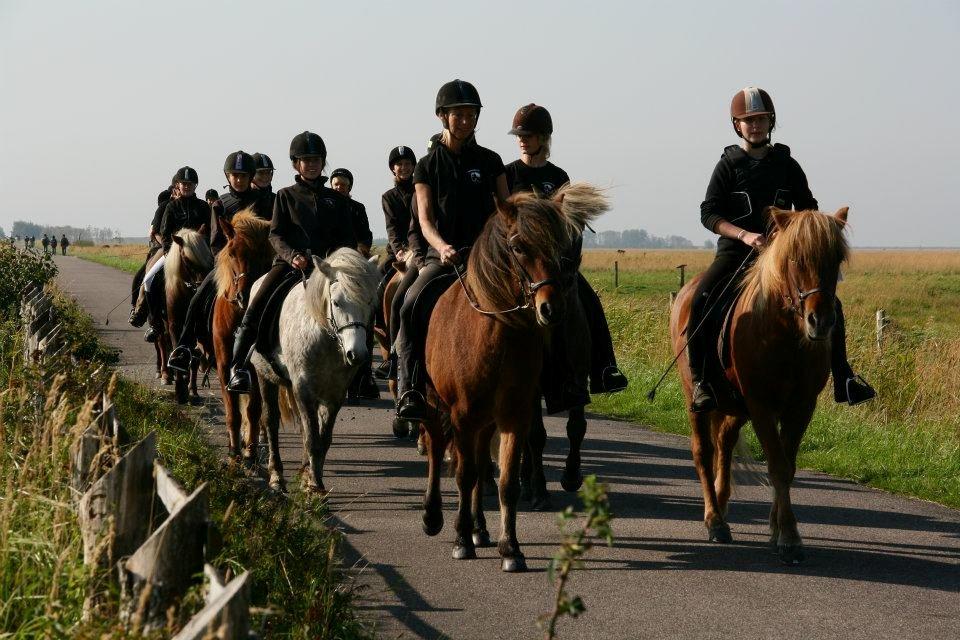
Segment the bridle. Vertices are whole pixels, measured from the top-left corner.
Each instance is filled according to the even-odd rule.
[[[330,336],[336,339],[340,348],[341,352],[345,352],[345,347],[341,333],[346,330],[354,327],[361,328],[368,334],[370,330],[370,323],[355,321],[349,322],[342,325],[337,322],[333,310],[336,305],[331,298],[328,305],[329,309],[328,318],[329,328],[325,329]],[[333,279],[330,284],[331,289],[338,281]]]
[[[514,267],[520,289],[518,296],[518,304],[511,308],[500,310],[484,310],[470,294],[463,277],[466,270],[465,262],[459,265],[454,265],[454,269],[465,296],[473,309],[479,313],[490,316],[507,314],[527,309],[532,308],[536,292],[541,288],[551,285],[555,286],[559,284],[558,278],[548,278],[538,281],[534,281],[531,275],[516,256],[515,247],[516,233],[509,238],[509,254]],[[457,252],[463,254],[470,249],[466,247]],[[561,263],[570,259],[560,257]]]
[[[232,288],[236,292],[233,297],[224,296],[224,298],[228,303],[236,305],[239,309],[244,310],[244,305],[241,296],[241,290],[239,286],[240,281],[248,275],[245,271],[238,274],[235,269],[230,268],[233,274],[232,283]]]
[[[806,299],[816,293],[822,292],[822,286],[817,286],[810,289],[804,290],[798,286],[796,289],[796,298],[792,295],[784,295],[785,299],[789,302],[789,308],[802,318],[803,316],[803,306]],[[796,264],[796,261],[791,259],[792,263]]]

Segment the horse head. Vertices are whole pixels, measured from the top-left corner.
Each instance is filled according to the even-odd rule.
[[[372,330],[373,317],[377,300],[377,288],[379,284],[379,273],[374,265],[353,249],[338,249],[325,260],[313,257],[314,268],[307,285],[307,304],[314,317],[339,344],[345,364],[352,365],[364,362],[370,356],[367,344],[369,334]]]
[[[217,222],[220,229],[227,239],[227,243],[218,254],[215,277],[218,295],[238,306],[240,310],[245,310],[250,297],[250,290],[254,282],[269,269],[275,253],[268,239],[270,223],[256,216],[251,209],[247,208],[236,214],[231,222],[224,218],[218,218]]]
[[[844,234],[847,222],[848,208],[844,207],[832,215],[814,211],[791,212],[770,207],[767,212],[772,230],[772,240],[768,248],[764,250],[755,267],[762,287],[768,296],[779,295],[789,310],[795,315],[799,331],[810,341],[822,341],[828,337],[836,322],[836,289],[841,265],[848,259],[849,249]]]
[[[167,254],[165,265],[165,281],[168,294],[175,294],[182,289],[196,289],[213,267],[213,256],[206,239],[206,234],[202,228],[200,232],[189,229],[182,229],[173,235],[171,249]]]

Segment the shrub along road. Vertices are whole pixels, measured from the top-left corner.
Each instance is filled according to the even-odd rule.
[[[700,495],[686,439],[653,432],[633,424],[591,418],[584,447],[584,470],[607,482],[614,514],[614,548],[596,547],[573,574],[568,590],[583,597],[588,610],[580,620],[564,620],[559,627],[560,638],[890,638],[953,637],[960,622],[960,513],[933,504],[894,496],[822,474],[799,472],[792,496],[807,550],[807,561],[798,568],[782,567],[766,547],[770,489],[744,481],[737,489],[729,509],[735,544],[722,546],[706,542]],[[456,493],[453,479],[444,479],[445,529],[434,539],[421,533],[420,516],[426,465],[409,442],[396,440],[390,432],[391,402],[385,399],[340,411],[325,474],[335,524],[347,534],[344,554],[365,587],[361,605],[377,619],[384,637],[521,638],[537,637],[536,616],[552,610],[553,590],[544,571],[560,542],[554,514],[520,511],[517,532],[532,571],[523,575],[501,574],[496,549],[478,549],[479,560],[458,562],[450,559]],[[130,275],[73,257],[58,257],[58,284],[91,314],[106,343],[121,350],[120,370],[155,388],[153,347],[125,322],[129,307],[122,304],[105,327],[104,316],[129,289]],[[549,417],[546,462],[554,512],[575,501],[558,486],[566,448],[563,421]],[[225,441],[215,378],[213,391],[202,390],[213,441]],[[285,471],[292,476],[302,458],[298,433],[281,433]],[[500,528],[495,499],[487,499],[488,526],[495,538]]]

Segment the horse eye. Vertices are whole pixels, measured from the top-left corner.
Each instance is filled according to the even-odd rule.
[[[511,248],[514,253],[518,255],[524,255],[524,253],[523,249],[519,246],[515,244],[514,243],[511,247]]]

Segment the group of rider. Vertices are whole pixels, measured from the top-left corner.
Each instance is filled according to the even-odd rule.
[[[403,420],[424,421],[429,414],[425,394],[424,348],[426,329],[423,323],[436,296],[420,296],[428,284],[465,267],[465,254],[479,235],[487,220],[512,193],[530,190],[546,198],[570,180],[566,172],[549,162],[553,124],[548,110],[532,103],[518,109],[509,133],[517,137],[521,158],[505,166],[499,155],[476,142],[475,131],[482,106],[478,92],[470,82],[454,80],[440,87],[434,109],[443,129],[430,140],[426,154],[418,160],[410,146],[394,147],[387,158],[395,185],[381,197],[389,243],[381,267],[385,283],[399,270],[403,272],[389,315],[391,350],[387,374],[398,381],[397,417]],[[354,176],[346,169],[333,170],[327,187],[325,143],[318,134],[306,130],[293,138],[288,155],[297,174],[294,185],[272,192],[273,163],[266,154],[231,153],[224,163],[228,192],[207,191],[205,203],[196,197],[197,173],[190,166],[180,169],[160,196],[150,233],[157,249],[168,251],[174,234],[181,229],[207,230],[214,254],[226,244],[216,219],[229,219],[246,207],[270,223],[269,239],[277,255],[274,262],[245,311],[236,336],[228,390],[244,393],[250,392],[249,362],[269,307],[293,285],[309,275],[315,258],[323,258],[339,248],[352,248],[369,257],[373,237],[364,207],[350,197]],[[767,242],[764,210],[771,204],[783,209],[817,209],[804,173],[785,145],[770,143],[777,116],[768,93],[752,86],[737,93],[731,105],[731,123],[743,143],[726,148],[713,173],[700,211],[703,226],[720,235],[716,257],[698,285],[687,332],[689,361],[694,383],[693,412],[709,411],[716,407],[716,392],[707,371],[709,341],[699,327],[716,306],[711,294],[741,273]],[[624,390],[628,382],[617,366],[612,342],[599,297],[578,272],[576,290],[589,327],[591,351],[588,389],[573,375],[554,375],[544,390],[549,413],[589,403],[589,394]],[[836,401],[854,404],[873,398],[874,391],[847,363],[842,308],[837,301],[837,324],[832,334],[832,369]],[[191,301],[182,335],[168,361],[171,369],[188,370],[199,331],[204,331],[208,309],[216,293],[212,273],[201,283]],[[135,278],[132,323],[141,325],[160,302],[149,285],[164,262],[161,257],[143,277],[143,294]],[[367,374],[364,392],[376,395],[376,385]],[[579,265],[580,244],[576,242],[571,269]]]

